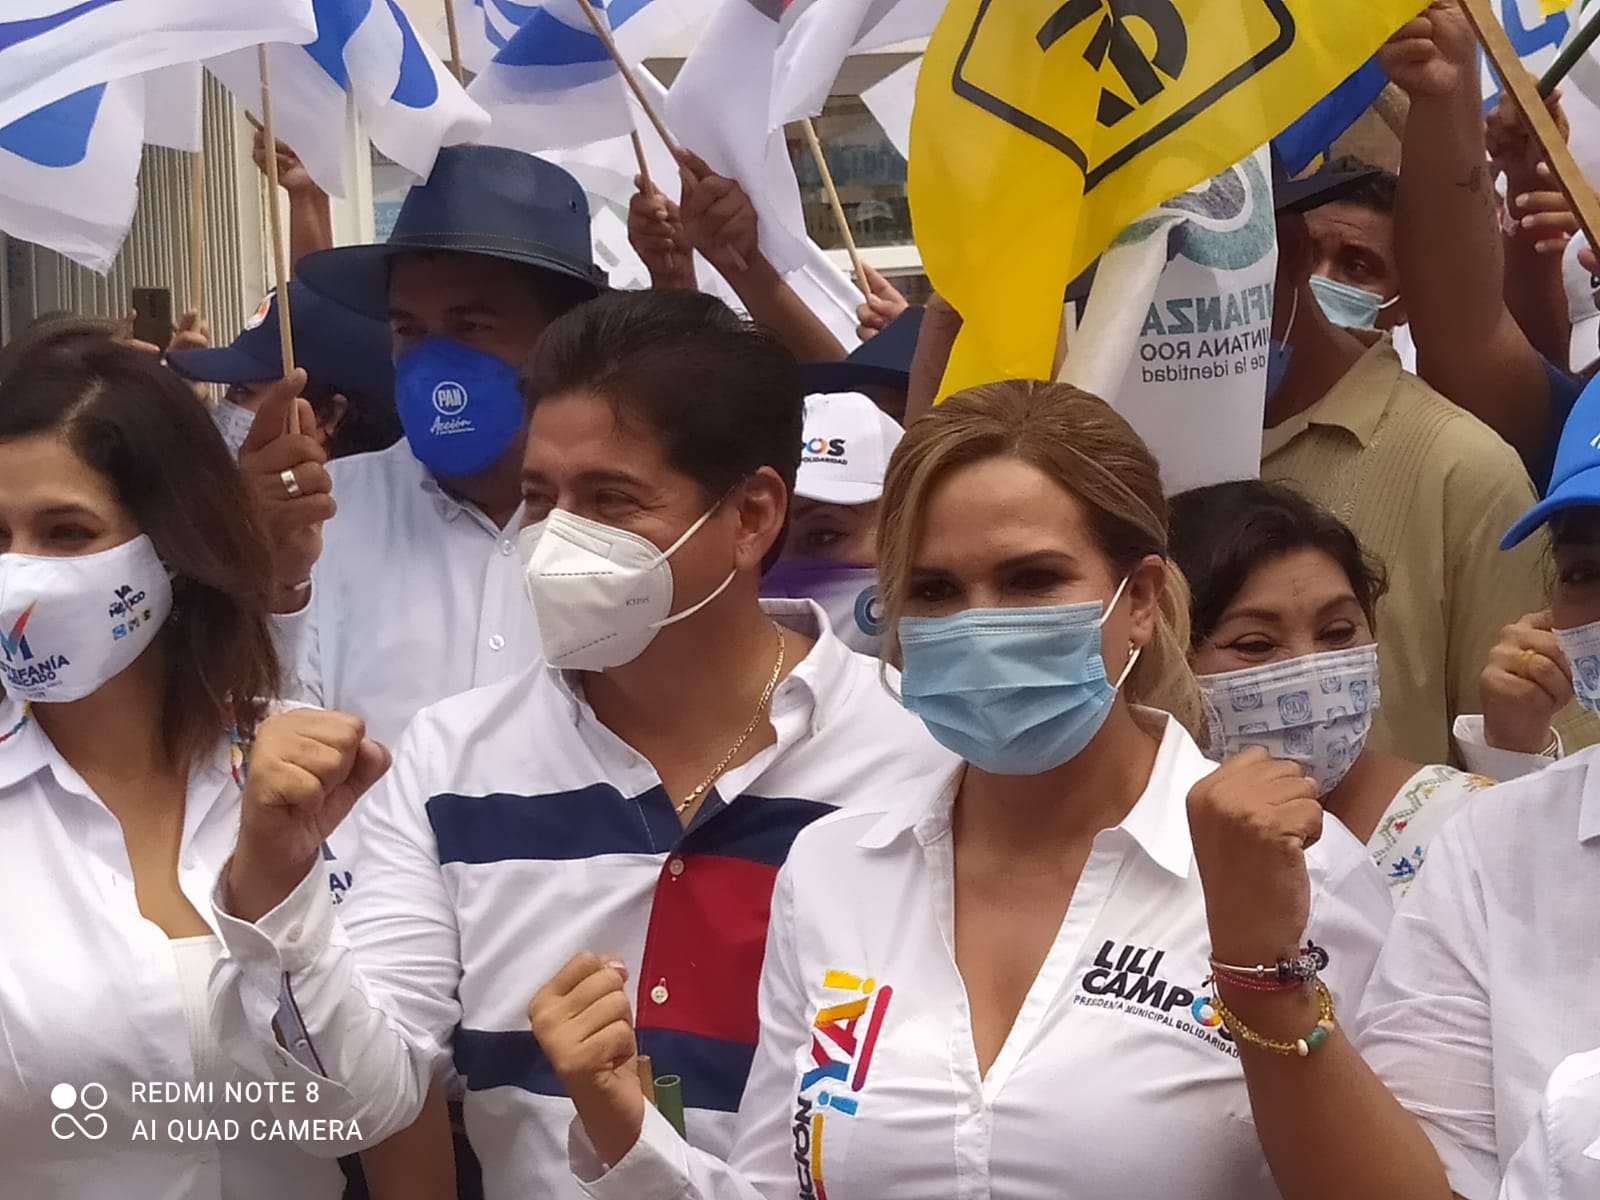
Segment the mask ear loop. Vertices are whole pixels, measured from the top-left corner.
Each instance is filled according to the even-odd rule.
[[[693,615],[711,603],[729,587],[737,575],[737,568],[731,570],[722,583],[700,602],[650,625],[650,629],[657,630],[679,622]],[[731,488],[696,521],[666,550],[661,552],[661,562],[669,562],[673,555],[699,531],[730,496],[733,489]]]
[[[1130,654],[1124,668],[1113,687],[1113,692],[1119,692],[1139,659],[1143,649],[1129,641]],[[1099,623],[1102,628],[1123,595],[1131,576],[1126,576],[1117,589],[1110,602],[1106,605]]]

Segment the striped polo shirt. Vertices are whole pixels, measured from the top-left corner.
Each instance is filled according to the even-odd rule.
[[[324,1081],[318,1115],[358,1120],[363,1141],[374,1142],[408,1123],[446,1054],[465,1083],[465,1120],[491,1200],[580,1196],[567,1167],[567,1131],[574,1112],[530,1031],[525,1010],[533,994],[579,951],[616,954],[628,967],[641,1049],[660,1075],[681,1075],[690,1142],[715,1154],[726,1153],[758,1035],[757,990],[774,879],[798,831],[838,805],[878,808],[948,775],[954,761],[894,699],[876,661],[851,653],[828,630],[820,609],[806,601],[765,601],[768,614],[818,642],[774,694],[770,716],[778,742],[723,777],[684,830],[652,766],[598,721],[566,676],[544,667],[424,709],[402,740],[389,775],[362,804],[363,880],[333,915],[326,888],[303,887],[254,927],[225,920],[226,961],[213,987],[226,1044],[285,1080]]]

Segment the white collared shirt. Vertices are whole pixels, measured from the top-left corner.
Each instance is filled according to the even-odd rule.
[[[1591,748],[1521,779],[1479,793],[1449,822],[1430,846],[1427,864],[1400,908],[1370,986],[1356,1037],[1359,1050],[1390,1090],[1421,1121],[1439,1153],[1455,1192],[1467,1200],[1494,1200],[1502,1174],[1535,1119],[1544,1085],[1559,1062],[1600,1043],[1600,940],[1596,933],[1596,897],[1600,897],[1600,750]]]
[[[995,1062],[980,1078],[964,984],[954,959],[954,870],[950,816],[957,778],[914,794],[887,815],[849,811],[817,823],[799,836],[777,886],[761,991],[761,1036],[729,1165],[689,1148],[654,1114],[634,1150],[603,1177],[579,1125],[572,1126],[572,1166],[590,1196],[607,1200],[932,1200],[1059,1200],[1063,1197],[1186,1197],[1195,1200],[1268,1200],[1277,1198],[1255,1131],[1238,1053],[1207,1000],[1209,937],[1185,805],[1191,786],[1215,769],[1175,720],[1169,718],[1147,789],[1121,825],[1098,833],[1062,925]],[[1331,817],[1307,858],[1314,893],[1308,937],[1330,954],[1325,977],[1339,1005],[1354,1011],[1392,912],[1385,887],[1360,843]]]
[[[321,1079],[370,1139],[401,1129],[414,1118],[439,1062],[450,1054],[466,1088],[463,1110],[490,1200],[576,1197],[565,1146],[573,1109],[528,1028],[528,1000],[575,954],[587,950],[619,955],[636,990],[640,1039],[658,1074],[682,1075],[689,1135],[698,1144],[725,1154],[757,1036],[756,993],[774,879],[798,829],[840,804],[878,804],[948,772],[953,761],[884,688],[878,663],[847,651],[809,601],[766,601],[765,612],[819,640],[774,694],[770,715],[777,742],[723,777],[685,831],[653,767],[600,722],[565,677],[545,666],[425,710],[402,740],[391,771],[364,805],[363,880],[333,917],[326,890],[314,876],[256,926],[220,917],[227,954],[212,989],[224,1046],[246,1062],[294,1082]]]
[[[449,696],[520,673],[540,656],[537,626],[524,591],[517,536],[521,510],[500,530],[478,509],[447,494],[401,440],[386,450],[343,458],[328,465],[339,512],[324,528],[324,550],[313,571],[311,598],[303,610],[274,619],[279,643],[299,699],[363,716],[371,736],[391,747],[418,711]]]
[[[344,1178],[334,1162],[308,1154],[291,1142],[266,1140],[274,1114],[263,1104],[229,1103],[226,1086],[250,1079],[230,1066],[197,1080],[178,959],[168,935],[140,914],[122,826],[32,721],[0,748],[0,1197],[70,1197],[74,1200],[280,1200],[336,1200],[343,1192]],[[227,742],[220,739],[215,752],[190,773],[177,877],[184,895],[202,915],[209,913],[212,886],[238,835],[240,795],[230,773]],[[196,1085],[203,1088],[173,1103],[135,1084]],[[0,730],[11,728],[21,713],[15,700],[0,702]]]
[[[1508,1166],[1499,1200],[1593,1200],[1600,1195],[1600,1051],[1592,1051],[1565,1059],[1552,1075],[1538,1121]]]

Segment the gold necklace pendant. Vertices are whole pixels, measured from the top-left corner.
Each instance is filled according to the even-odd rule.
[[[778,654],[771,676],[764,689],[750,722],[710,774],[680,803],[673,806],[680,817],[709,790],[725,771],[757,728],[766,713],[781,676],[786,654],[786,640],[783,627],[775,624],[778,635]]]

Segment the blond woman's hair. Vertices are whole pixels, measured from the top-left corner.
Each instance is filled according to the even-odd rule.
[[[1034,466],[1084,506],[1096,544],[1118,577],[1131,572],[1148,555],[1166,559],[1166,585],[1159,601],[1153,635],[1122,689],[1131,702],[1168,712],[1203,743],[1205,726],[1199,690],[1187,660],[1189,645],[1189,591],[1183,575],[1168,553],[1168,511],[1156,459],[1128,423],[1100,398],[1066,384],[1008,381],[974,387],[955,395],[909,427],[889,465],[880,510],[878,578],[886,616],[885,658],[900,662],[896,631],[905,607],[914,551],[922,536],[923,514],[936,487],[959,467],[1005,456]]]

